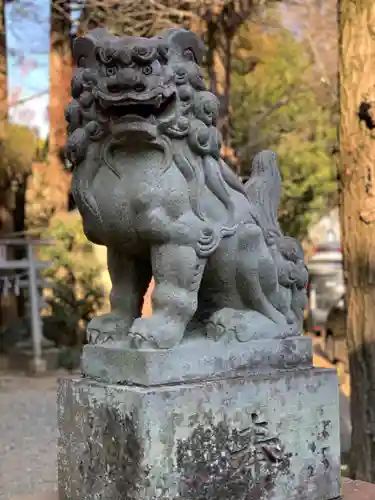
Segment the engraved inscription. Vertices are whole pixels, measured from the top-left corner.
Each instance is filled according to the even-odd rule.
[[[271,491],[274,487],[277,476],[288,471],[290,462],[289,457],[285,452],[279,438],[270,434],[268,422],[262,419],[258,413],[252,413],[250,425],[244,429],[230,428],[226,421],[215,425],[212,420],[209,426],[198,425],[195,429],[190,438],[178,443],[177,464],[181,479],[180,495],[188,500],[202,500],[208,498],[214,500],[224,498],[228,500],[250,500],[254,498],[261,498],[267,491]]]
[[[243,446],[241,448],[233,450],[230,454],[230,465],[236,472],[245,469],[252,470],[252,475],[255,480],[257,475],[260,471],[258,466],[263,466],[269,472],[280,463],[283,459],[280,438],[269,435],[268,423],[261,420],[257,414],[253,413],[251,426],[238,432],[238,436],[242,442]]]

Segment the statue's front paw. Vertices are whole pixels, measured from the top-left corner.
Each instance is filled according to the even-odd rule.
[[[223,308],[212,315],[205,325],[207,337],[215,341],[217,341],[223,337],[232,338],[236,331],[236,320],[240,321],[242,319],[241,312],[228,308]]]
[[[133,346],[138,349],[141,348],[161,348],[166,349],[174,347],[180,343],[183,337],[185,330],[185,325],[177,321],[160,314],[154,313],[152,316],[144,318],[137,318],[134,322],[130,330],[129,335]]]
[[[87,332],[88,342],[92,344],[102,344],[111,341],[121,340],[127,336],[129,329],[129,322],[128,322],[118,315],[114,313],[110,313],[100,316],[95,317],[87,324]]]

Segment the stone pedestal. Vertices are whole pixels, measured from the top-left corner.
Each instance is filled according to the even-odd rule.
[[[59,388],[59,500],[332,500],[340,497],[340,467],[338,383],[335,371],[311,367],[311,339],[298,338],[274,342],[273,356],[269,350],[269,363],[256,362],[263,348],[263,360],[267,359],[268,342],[213,344],[202,351],[196,348],[192,357],[193,343],[168,351],[120,351],[118,345],[86,346],[83,361],[86,377],[75,380],[61,380]],[[172,368],[178,364],[187,368],[179,371]]]

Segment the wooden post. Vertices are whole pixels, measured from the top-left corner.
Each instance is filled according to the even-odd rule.
[[[27,243],[27,252],[29,267],[29,297],[30,305],[33,348],[34,360],[34,368],[36,372],[43,370],[42,349],[42,336],[40,314],[40,305],[38,287],[36,269],[33,252],[33,248],[31,243]]]

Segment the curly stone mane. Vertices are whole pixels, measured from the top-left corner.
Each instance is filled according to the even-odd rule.
[[[237,177],[220,157],[221,137],[217,127],[219,112],[219,99],[206,89],[203,75],[199,67],[203,54],[203,47],[194,33],[185,30],[173,29],[154,39],[155,53],[172,72],[177,95],[176,112],[173,120],[158,124],[158,136],[154,142],[160,144],[165,153],[165,169],[175,164],[188,184],[191,207],[196,216],[207,224],[199,242],[198,251],[203,257],[213,253],[223,237],[233,235],[237,228],[234,219],[233,198],[228,190],[233,189],[247,198],[245,189]],[[109,41],[119,39],[111,35],[106,30],[96,29],[86,37],[78,39],[75,44],[74,53],[78,67],[72,79],[72,89],[73,101],[66,109],[66,117],[68,124],[68,139],[66,147],[66,155],[73,169],[85,159],[89,145],[93,142],[103,142],[101,158],[114,174],[120,177],[110,154],[111,147],[120,140],[112,137],[109,119],[97,103],[96,85],[100,77],[98,67],[107,64],[116,56],[113,50],[105,48]],[[202,208],[202,196],[207,187],[223,204],[228,214],[225,224],[217,228],[214,222],[208,219]],[[130,57],[124,48],[120,59],[125,60]]]
[[[232,188],[243,195],[247,196],[242,184],[236,176],[220,157],[221,143],[221,136],[217,126],[217,122],[219,115],[219,99],[212,93],[206,90],[203,75],[198,63],[202,57],[195,54],[194,60],[171,62],[177,88],[179,114],[175,123],[165,128],[163,132],[166,136],[172,139],[174,161],[189,186],[191,207],[194,213],[208,225],[203,242],[199,252],[206,256],[212,253],[216,248],[222,237],[234,234],[237,227],[233,221],[234,212],[233,199],[228,188]],[[228,216],[227,223],[214,232],[212,221],[207,220],[201,206],[202,198],[205,188],[209,189],[223,204],[227,210]]]

